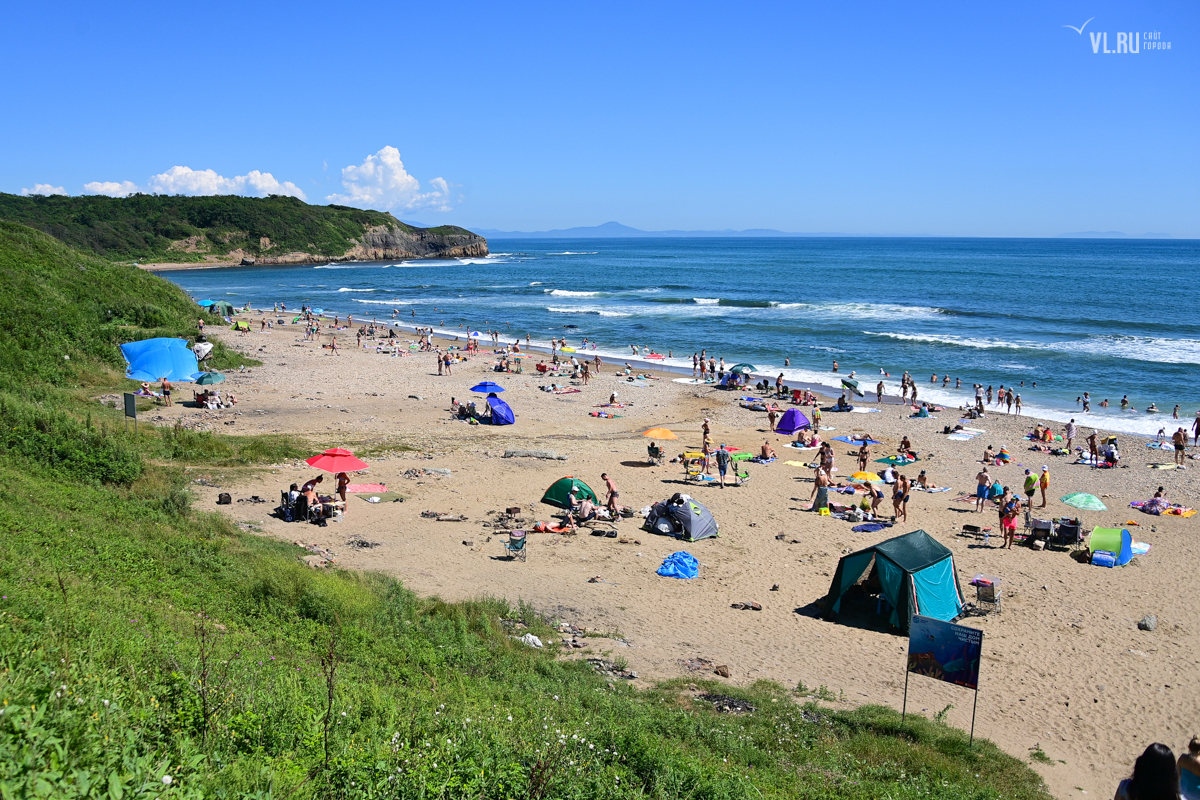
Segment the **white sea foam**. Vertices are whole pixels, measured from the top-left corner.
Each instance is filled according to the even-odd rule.
[[[553,296],[568,297],[592,297],[602,294],[602,292],[596,291],[577,291],[557,289],[544,289],[543,292]]]
[[[1200,364],[1200,340],[1107,335],[1091,336],[1081,340],[1048,342],[1024,341],[1012,341],[990,338],[863,331],[868,335],[885,337],[903,341],[944,344],[982,349],[1028,349],[1069,354],[1074,353],[1170,364]],[[1011,368],[1031,369],[1025,365]]]
[[[554,313],[573,314],[584,314],[597,315],[603,317],[629,317],[635,314],[630,311],[618,310],[606,307],[581,305],[573,307],[547,307],[547,311]]]
[[[372,292],[377,291],[373,288],[363,289],[347,288],[343,287],[338,289],[338,292]]]
[[[400,305],[411,305],[415,304],[415,301],[395,300],[375,300],[354,298],[355,302],[367,304],[393,306]]]
[[[945,309],[923,306],[909,306],[893,304],[858,303],[772,303],[772,307],[793,312],[815,314],[842,318],[863,319],[882,319],[893,320],[897,317],[914,318],[930,318],[946,314]]]
[[[548,255],[593,255],[598,254],[598,251],[586,252],[579,252],[566,251],[558,253],[548,253]]]
[[[533,281],[535,282],[531,282],[527,285],[532,286],[538,286],[543,285],[543,282],[539,281]]]
[[[693,298],[693,302],[698,305],[718,305],[720,301],[720,298]]]

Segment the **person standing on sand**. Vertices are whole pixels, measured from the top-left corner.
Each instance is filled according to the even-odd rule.
[[[1092,467],[1095,468],[1098,466],[1099,453],[1098,444],[1098,431],[1094,429],[1093,431],[1086,439],[1089,446],[1089,451],[1092,461]]]
[[[441,355],[435,353],[435,359],[437,363],[437,375],[442,377],[443,373],[443,363]]]
[[[822,415],[814,394],[813,408],[811,416],[812,416],[812,427],[815,432],[820,430],[820,426]]]
[[[336,492],[343,504],[343,508],[342,512],[344,516],[347,509],[345,508],[347,491],[350,479],[346,472],[340,472],[335,476],[336,486]]]
[[[698,370],[698,365],[699,361],[698,354],[694,352],[692,357],[693,367],[692,378],[695,379],[697,378]]]
[[[1040,508],[1046,508],[1047,504],[1047,494],[1050,484],[1050,474],[1048,465],[1043,465],[1038,484],[1040,489],[1041,499],[1041,503]],[[1031,501],[1029,506],[1032,507]]]
[[[918,392],[917,387],[914,383],[911,387],[911,402],[914,407],[917,402],[917,398]]]
[[[721,488],[725,488],[725,479],[731,459],[730,454],[726,448],[726,446],[723,442],[713,456],[718,470],[719,480]]]
[[[172,385],[167,378],[163,378],[161,384],[161,389],[165,403],[165,406],[170,407],[173,405],[171,396],[172,392]]]
[[[1064,428],[1064,436],[1066,439],[1066,449],[1071,452],[1072,449],[1072,443],[1078,432],[1078,430],[1073,417]]]
[[[1021,397],[1018,393],[1015,397],[1015,403],[1016,415],[1020,416],[1022,412],[1022,404]]]
[[[902,380],[902,404],[908,404],[908,395],[909,391],[908,384],[907,380]]]
[[[1006,413],[1012,413],[1013,401],[1013,396],[1012,392],[1008,392],[1005,398],[1007,403],[1007,408]]]
[[[991,483],[991,479],[986,466],[976,475],[977,486],[976,489],[976,511],[977,513],[982,511],[984,503],[987,499]]]
[[[1031,469],[1026,468],[1024,474],[1024,491],[1027,498],[1027,502],[1032,508],[1032,502],[1038,487],[1038,477],[1034,475]]]
[[[710,435],[710,418],[704,418],[702,425],[702,438],[708,438]]]
[[[868,442],[864,441],[860,448],[858,455],[858,459],[859,471],[867,471],[867,467],[870,457],[870,445]]]
[[[446,377],[452,375],[452,359],[448,351],[443,357],[443,363]]]
[[[770,406],[767,411],[768,415],[768,426],[769,430],[774,431],[775,429],[777,415],[774,406]]]
[[[1196,411],[1196,417],[1192,425],[1193,433],[1193,447],[1200,443],[1200,411]]]
[[[709,375],[711,379],[715,379],[717,374],[716,363],[716,359],[710,356],[708,363],[708,367]]]
[[[818,511],[823,508],[828,508],[828,488],[830,484],[829,478],[823,469],[818,468],[815,475],[814,487],[809,499],[816,498],[809,511]]]
[[[781,372],[777,377],[775,384],[776,390],[776,397],[778,398],[783,396],[783,389],[784,373]]]
[[[902,473],[897,478],[896,482],[893,486],[893,491],[892,500],[894,509],[893,520],[898,522],[904,514],[903,510],[906,499],[907,480]]]
[[[1187,434],[1183,428],[1179,427],[1172,437],[1175,454],[1174,463],[1179,464],[1185,464],[1187,441]],[[164,381],[164,387],[167,382]]]
[[[606,473],[602,473],[601,478],[604,482],[607,488],[606,505],[614,519],[617,519],[619,514],[617,503],[619,497],[619,493],[612,478]]]
[[[876,389],[877,395],[877,403],[882,405],[882,401],[884,390],[884,383],[881,379],[877,385]]]

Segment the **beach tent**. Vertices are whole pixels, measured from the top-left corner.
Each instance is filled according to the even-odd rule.
[[[809,419],[798,409],[793,408],[785,411],[778,423],[775,429],[776,433],[788,435],[794,434],[798,431],[805,429],[811,426]]]
[[[949,622],[961,615],[963,603],[952,552],[921,529],[844,556],[840,559],[825,602],[825,615],[831,618],[839,614],[843,596],[868,573],[877,581],[891,607],[890,624],[907,633],[913,615],[918,614]]]
[[[665,534],[677,536],[687,541],[693,541],[718,536],[718,524],[708,509],[688,496],[677,493],[670,498],[653,505],[646,519],[645,528]]]
[[[548,488],[541,499],[543,503],[563,509],[571,508],[570,496],[573,489],[577,489],[577,495],[580,500],[587,498],[595,502],[599,502],[595,492],[583,481],[570,476],[565,476],[554,483]]]
[[[514,414],[511,408],[502,400],[497,397],[489,396],[486,400],[491,409],[491,425],[509,425],[514,424],[515,420]]]
[[[233,316],[236,312],[233,306],[228,301],[214,301],[209,308],[211,312],[226,316]]]
[[[188,348],[186,339],[156,338],[127,343],[120,346],[121,352],[128,365],[126,375],[132,379],[147,382],[154,382],[164,378],[176,382],[192,381],[200,372],[195,354]]]
[[[1131,533],[1126,529],[1122,529],[1097,527],[1092,530],[1089,541],[1089,551],[1093,553],[1099,550],[1113,553],[1116,557],[1115,566],[1122,566],[1129,563],[1133,558]]]

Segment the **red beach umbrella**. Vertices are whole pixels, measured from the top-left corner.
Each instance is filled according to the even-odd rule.
[[[353,455],[350,451],[340,448],[332,448],[306,460],[306,463],[315,468],[332,473],[356,471],[369,468],[367,464]]]

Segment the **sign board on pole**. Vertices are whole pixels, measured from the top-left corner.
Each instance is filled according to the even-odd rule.
[[[136,398],[134,394],[130,393],[124,393],[124,413],[125,417],[130,417],[136,419],[137,415],[136,404]]]
[[[919,615],[913,617],[911,621],[907,671],[911,673],[922,675],[977,690],[983,631]]]

